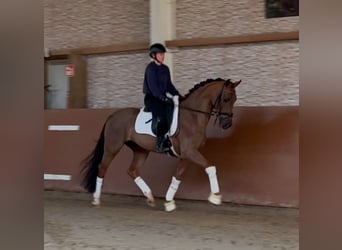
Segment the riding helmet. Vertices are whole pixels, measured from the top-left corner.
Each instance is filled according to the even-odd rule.
[[[165,53],[166,51],[166,50],[165,46],[160,43],[155,43],[151,45],[150,48],[150,52],[149,54],[151,58],[153,54],[158,53]]]

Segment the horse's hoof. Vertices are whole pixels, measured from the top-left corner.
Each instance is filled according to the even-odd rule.
[[[147,199],[146,202],[149,206],[154,207],[155,207],[154,197],[153,196],[151,192],[146,194],[145,195]]]
[[[221,205],[222,203],[222,195],[211,193],[209,197],[208,196],[208,201],[213,204],[216,205]]]
[[[175,210],[176,208],[175,201],[173,200],[169,201],[168,201],[164,203],[166,213],[167,212],[171,212]]]
[[[148,205],[151,207],[155,207],[155,204],[154,199],[146,199],[147,206]]]
[[[100,200],[96,199],[92,201],[91,204],[95,207],[99,207],[101,204]]]

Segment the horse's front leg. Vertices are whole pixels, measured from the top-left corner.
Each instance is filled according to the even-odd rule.
[[[208,198],[209,202],[215,205],[220,205],[222,202],[222,196],[221,196],[217,178],[216,170],[216,166],[209,166],[209,164],[207,160],[203,157],[201,153],[196,150],[186,152],[186,155],[187,159],[203,167],[209,178],[209,180],[211,192]]]
[[[172,180],[165,197],[166,201],[164,204],[165,208],[165,211],[170,212],[175,210],[176,208],[174,197],[176,193],[181,182],[181,179],[184,172],[187,167],[186,161],[184,160],[180,160],[177,166],[176,172],[175,176],[172,177]]]
[[[222,196],[220,193],[217,177],[216,171],[216,167],[214,166],[210,166],[206,168],[205,169],[206,173],[208,174],[210,185],[211,192],[208,198],[208,201],[215,205],[220,205],[222,202]]]

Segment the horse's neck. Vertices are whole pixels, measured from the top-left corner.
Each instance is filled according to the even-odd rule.
[[[182,102],[181,106],[187,107],[193,110],[194,111],[186,111],[188,112],[192,112],[192,116],[196,118],[198,126],[203,127],[204,131],[206,128],[210,118],[210,114],[212,110],[213,102],[214,95],[211,95],[207,93],[205,93],[205,89],[204,88],[200,91],[198,90],[190,95],[187,99]]]
[[[219,88],[218,84],[210,84],[212,85],[205,86],[199,89],[193,93],[182,103],[185,106],[189,107],[196,110],[200,110],[204,112],[211,112],[214,102],[218,95]]]
[[[203,93],[193,93],[192,96],[185,100],[184,99],[183,105],[192,109],[201,111],[206,112],[210,112],[212,108],[212,102],[210,98],[204,96]]]

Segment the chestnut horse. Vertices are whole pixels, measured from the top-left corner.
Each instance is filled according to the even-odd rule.
[[[227,129],[232,126],[233,110],[233,106],[236,100],[236,94],[235,89],[241,81],[233,82],[230,80],[219,79],[209,79],[194,86],[184,97],[179,104],[179,117],[178,130],[176,134],[170,138],[179,160],[177,166],[175,174],[172,178],[171,183],[166,194],[165,210],[169,212],[176,208],[174,198],[189,160],[203,168],[208,175],[211,191],[208,199],[212,204],[221,205],[221,198],[215,166],[210,165],[203,155],[197,150],[206,143],[206,128],[211,116],[216,116],[215,122],[219,120],[219,126],[223,129]],[[127,171],[128,175],[132,178],[145,196],[149,205],[154,206],[154,198],[150,189],[140,175],[139,169],[144,163],[150,152],[155,152],[156,138],[152,136],[136,133],[134,126],[136,117],[139,112],[139,108],[123,108],[116,111],[108,117],[104,125],[96,146],[93,151],[85,160],[83,185],[89,192],[93,193],[92,205],[100,205],[100,199],[102,184],[108,167],[115,156],[125,144],[135,153],[131,164]]]

